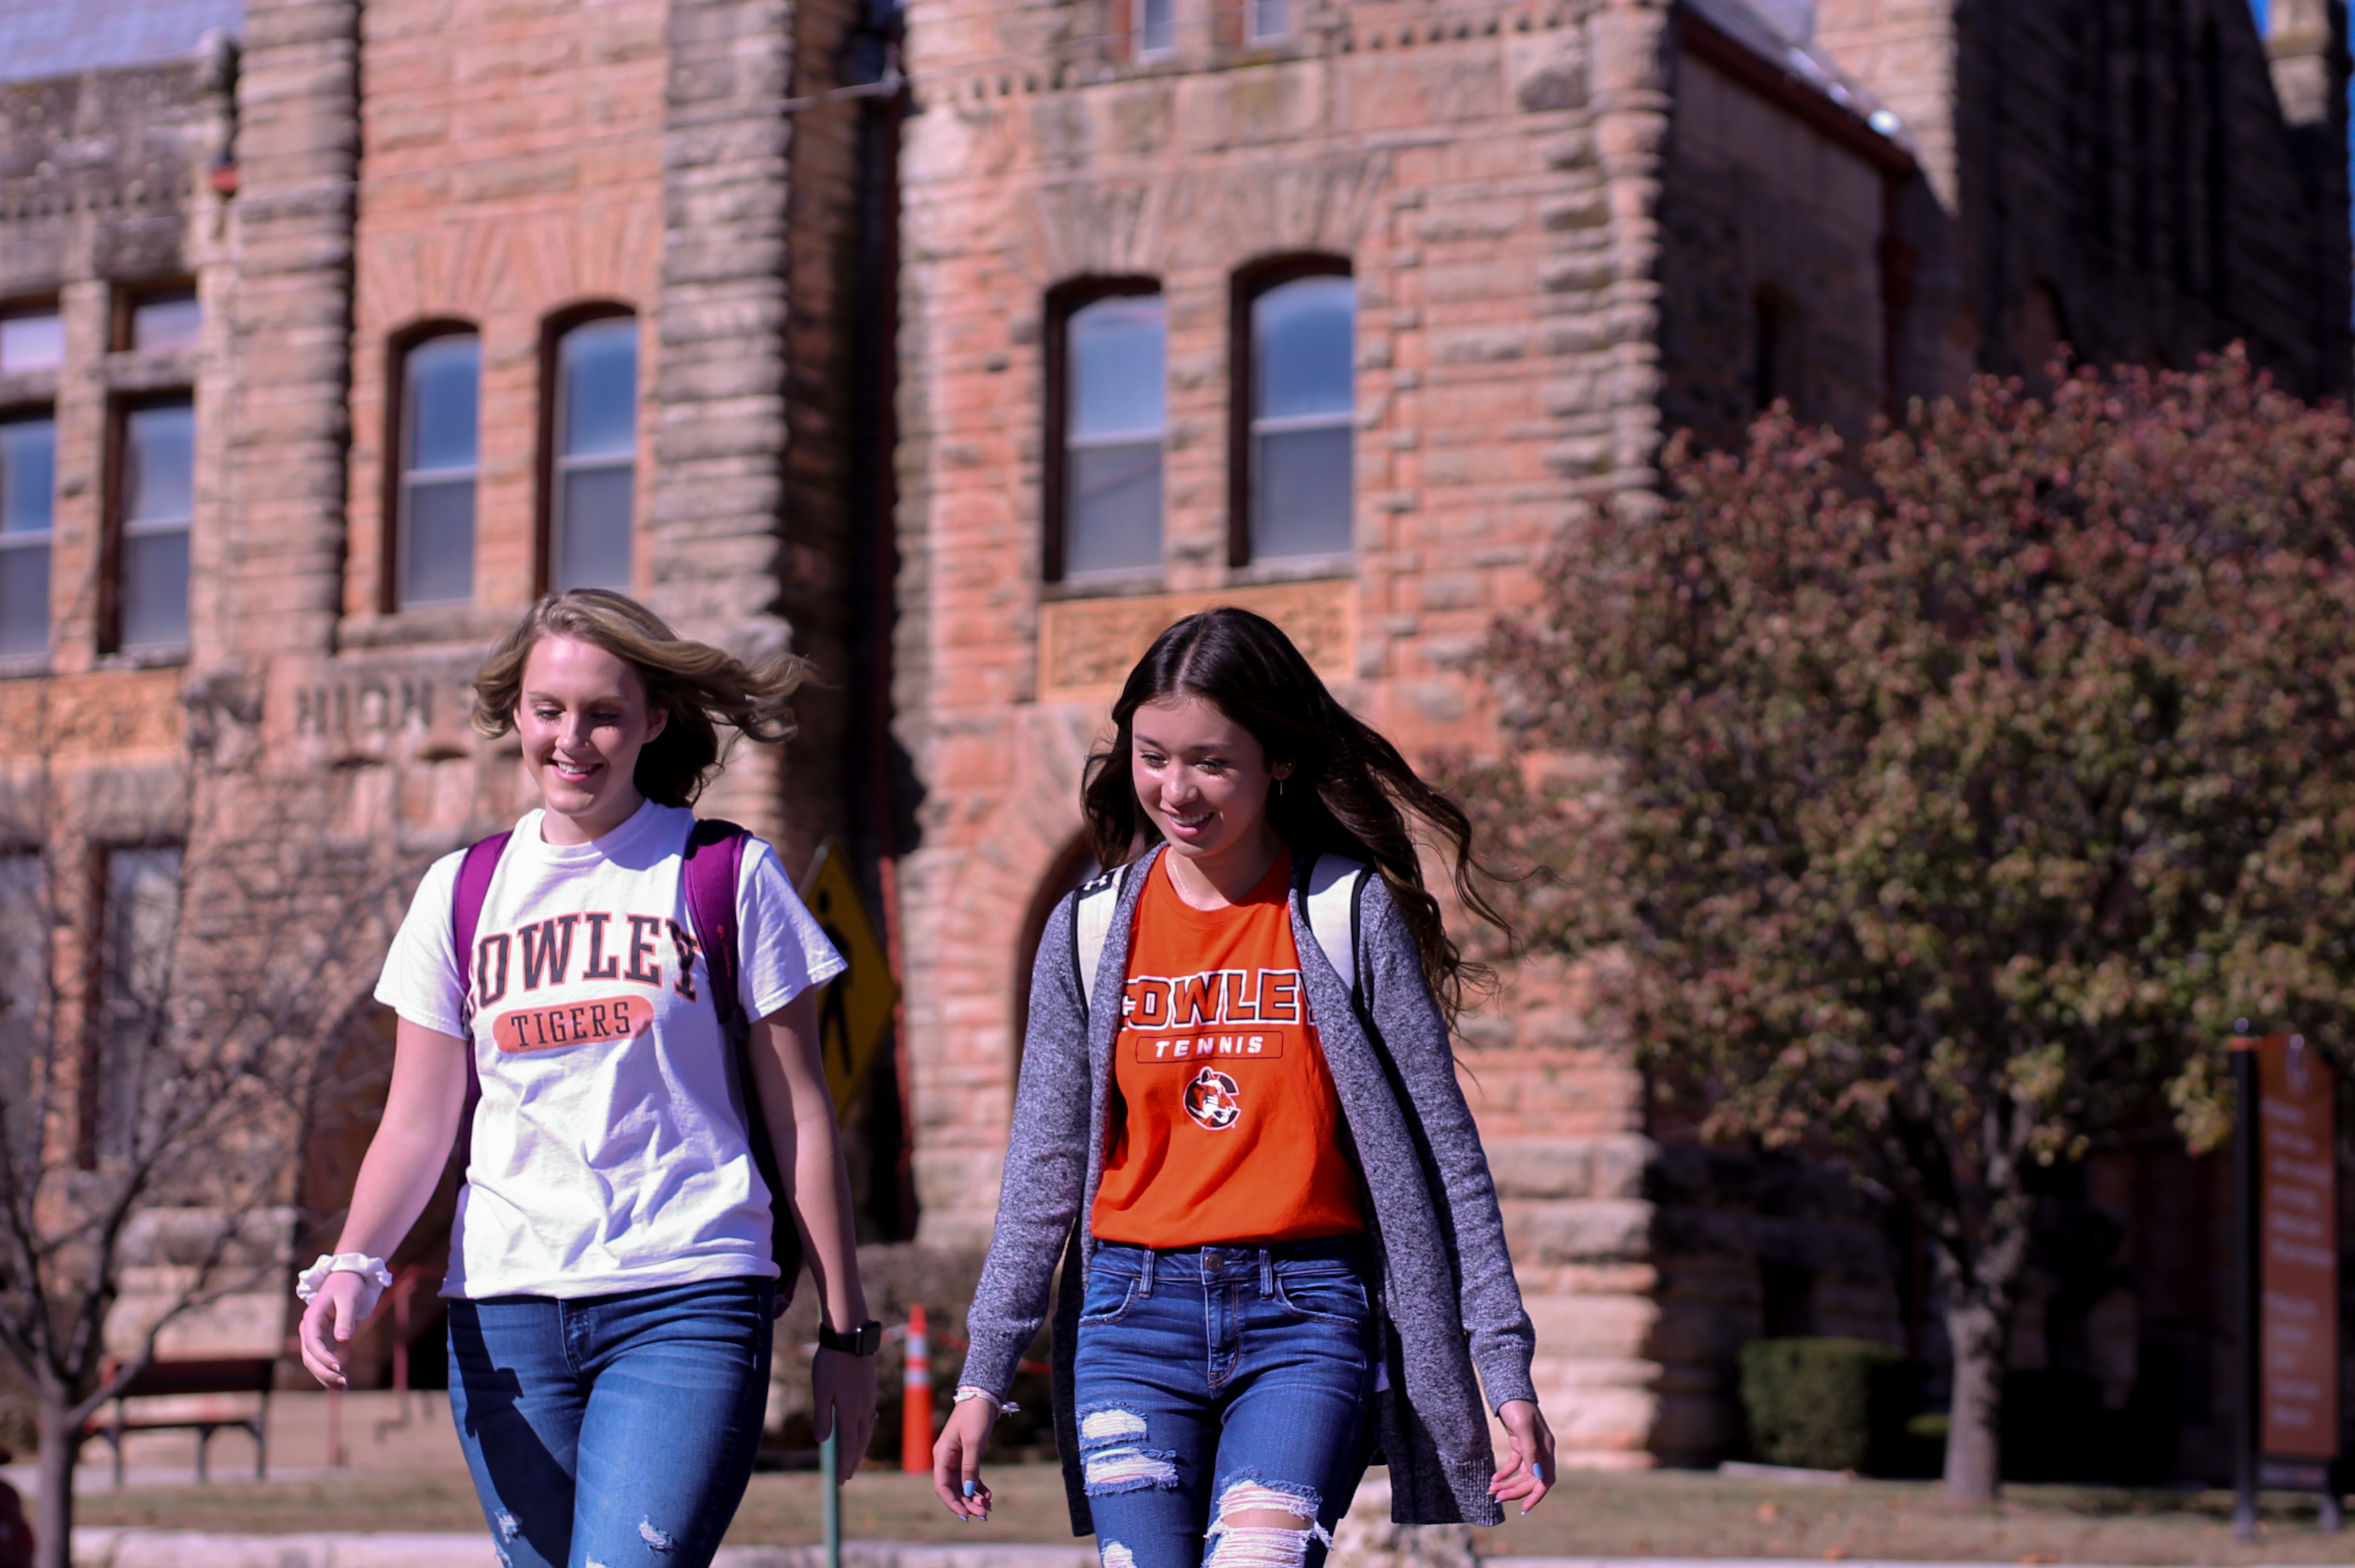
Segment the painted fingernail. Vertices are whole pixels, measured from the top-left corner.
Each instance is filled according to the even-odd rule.
[[[969,1499],[975,1496],[977,1490],[977,1483],[970,1478],[962,1482],[962,1490],[963,1496]]]
[[[1530,1467],[1532,1477],[1540,1482],[1544,1480],[1542,1466],[1533,1462]]]

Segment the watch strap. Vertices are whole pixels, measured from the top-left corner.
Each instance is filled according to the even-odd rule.
[[[870,1319],[859,1324],[847,1333],[837,1330],[822,1321],[818,1328],[818,1343],[821,1348],[861,1357],[872,1357],[879,1351],[882,1326],[879,1320]]]

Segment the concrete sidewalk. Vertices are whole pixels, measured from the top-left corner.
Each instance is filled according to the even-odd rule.
[[[339,1534],[240,1535],[133,1528],[85,1528],[75,1531],[76,1568],[500,1568],[488,1538],[471,1534]],[[863,1541],[843,1544],[844,1568],[1098,1568],[1092,1547],[1063,1545],[964,1546]],[[713,1568],[825,1568],[822,1547],[723,1547]]]
[[[453,1534],[372,1534],[231,1535],[151,1529],[89,1529],[76,1531],[76,1568],[499,1568],[496,1554],[483,1536]],[[842,1547],[843,1568],[1098,1568],[1092,1547],[1058,1544],[979,1546],[847,1541]],[[1796,1568],[1813,1558],[1750,1559],[1620,1558],[1497,1556],[1479,1559],[1480,1568]],[[751,1546],[721,1549],[713,1568],[825,1568],[822,1548]],[[2018,1568],[2010,1563],[1849,1560],[1838,1568]],[[2097,1564],[2060,1564],[2055,1568],[2106,1568]]]

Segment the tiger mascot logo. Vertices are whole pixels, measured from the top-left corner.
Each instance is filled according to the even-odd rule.
[[[1241,1116],[1240,1090],[1235,1079],[1213,1067],[1205,1067],[1186,1087],[1183,1103],[1188,1115],[1203,1128],[1215,1132],[1231,1129]]]

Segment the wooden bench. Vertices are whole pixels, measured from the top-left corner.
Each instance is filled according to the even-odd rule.
[[[272,1357],[159,1360],[144,1368],[106,1407],[85,1422],[84,1435],[106,1439],[113,1449],[115,1487],[123,1486],[123,1438],[132,1432],[194,1429],[199,1435],[195,1474],[200,1485],[208,1480],[207,1451],[210,1436],[223,1426],[248,1430],[256,1444],[256,1479],[266,1478],[266,1426],[270,1394],[278,1365]],[[225,1396],[259,1395],[256,1410],[232,1409]],[[133,1410],[129,1400],[170,1399],[171,1404]]]

